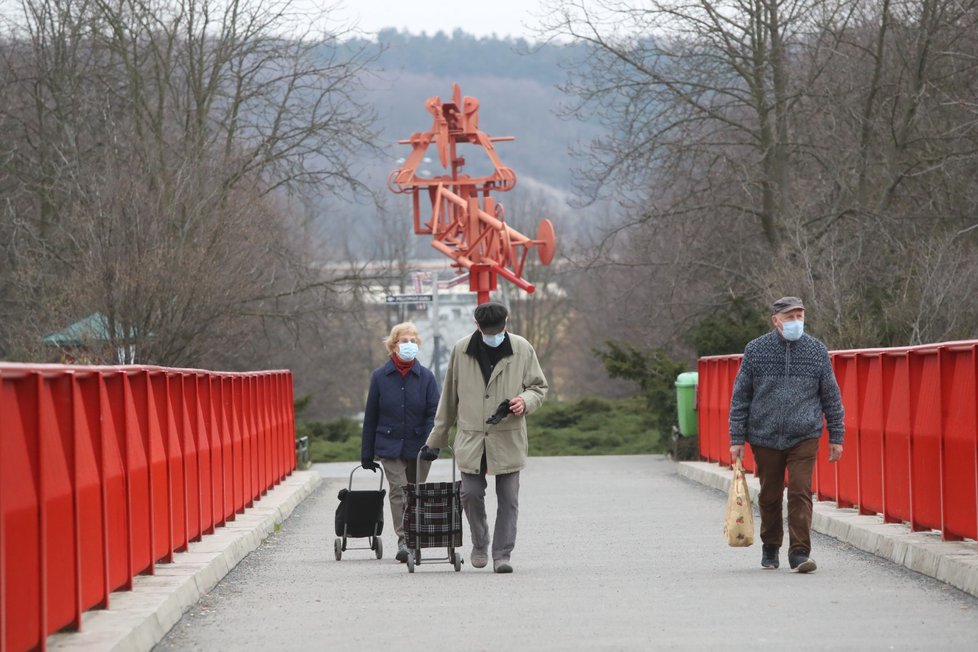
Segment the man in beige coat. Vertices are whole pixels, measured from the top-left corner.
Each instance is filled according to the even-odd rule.
[[[505,331],[508,311],[501,303],[489,302],[477,307],[474,314],[478,329],[474,333],[458,341],[453,347],[433,427],[421,452],[422,459],[435,460],[439,449],[448,444],[449,428],[457,426],[454,445],[456,462],[461,472],[461,500],[469,525],[473,548],[470,560],[475,568],[487,566],[490,542],[485,500],[487,474],[496,476],[497,513],[491,542],[494,572],[511,573],[510,555],[515,545],[518,511],[519,475],[527,461],[528,441],[525,417],[541,405],[548,390],[548,384],[532,346],[526,339]],[[492,417],[499,407],[505,415],[502,419]]]

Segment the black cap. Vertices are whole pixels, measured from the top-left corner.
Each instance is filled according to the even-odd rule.
[[[789,311],[795,309],[800,309],[804,310],[804,306],[802,301],[799,297],[787,296],[779,299],[772,304],[772,314],[777,314]]]

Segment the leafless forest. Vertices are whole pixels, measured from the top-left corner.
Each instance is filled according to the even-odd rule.
[[[613,136],[582,153],[588,195],[618,197],[626,216],[591,253],[600,281],[593,292],[616,306],[617,338],[664,342],[681,335],[676,326],[721,316],[736,297],[762,307],[781,294],[804,296],[813,330],[833,348],[904,345],[978,337],[978,3],[971,0],[671,0],[640,3],[574,0],[556,4],[545,31],[593,46],[584,72],[568,76],[563,87],[577,101],[570,111],[600,118]]]
[[[542,291],[529,297],[512,294],[514,330],[535,340],[560,397],[619,393],[625,386],[609,381],[593,351],[609,340],[691,361],[699,351],[685,335],[693,328],[722,332],[743,305],[760,316],[775,296],[797,293],[807,301],[810,330],[835,349],[978,338],[978,0],[573,0],[554,3],[538,34],[587,55],[552,81],[565,93],[565,118],[601,124],[603,135],[562,159],[581,178],[575,214],[587,213],[600,227],[560,241],[560,266],[527,269]],[[22,0],[4,5],[0,51],[0,360],[56,361],[59,355],[41,338],[93,312],[105,315],[111,345],[89,351],[90,362],[114,362],[123,343],[136,363],[227,369],[290,367],[296,371],[298,390],[316,393],[317,414],[331,416],[358,410],[384,324],[364,308],[362,263],[336,235],[324,240],[320,226],[332,218],[321,197],[344,194],[372,204],[384,190],[364,181],[358,163],[379,148],[376,122],[363,93],[373,84],[378,54],[371,47],[337,47],[354,35],[330,24],[328,7],[316,17],[298,13],[288,0]],[[542,212],[561,222],[546,197],[528,191],[510,204],[508,215],[529,232]],[[392,236],[385,260],[408,251]],[[379,228],[390,232],[410,226],[392,220]]]

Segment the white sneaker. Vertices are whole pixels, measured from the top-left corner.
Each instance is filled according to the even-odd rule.
[[[473,546],[470,558],[471,563],[474,568],[482,568],[488,565],[488,554],[487,549],[481,549]]]

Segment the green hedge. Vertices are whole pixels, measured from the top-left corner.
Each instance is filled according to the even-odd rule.
[[[308,436],[310,441],[310,458],[312,462],[356,461],[360,460],[361,438],[361,427],[355,420],[348,418],[342,418],[326,422],[315,420],[298,419],[296,425],[297,437]]]
[[[547,402],[535,413],[528,418],[530,454],[537,456],[636,454],[660,453],[664,451],[643,397],[634,397],[629,399],[613,400],[594,398],[585,398],[573,403]]]
[[[639,396],[626,399],[615,400],[588,398],[568,403],[548,401],[535,413],[528,418],[530,456],[642,454],[667,452],[654,425],[656,418],[649,412],[644,398]],[[310,454],[312,462],[358,461],[360,453],[360,425],[352,419],[343,418],[327,422],[301,419],[297,421],[297,436],[310,436]]]

